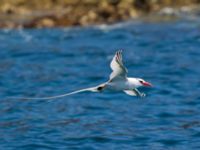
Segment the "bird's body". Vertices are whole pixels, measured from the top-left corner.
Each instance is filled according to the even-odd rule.
[[[104,85],[103,90],[119,91],[128,90],[132,90],[133,88],[137,88],[137,85],[135,85],[135,78],[130,78],[126,77],[128,78],[122,79],[111,81],[110,80],[102,85],[103,87]]]
[[[136,88],[143,86],[151,86],[151,84],[139,78],[127,77],[127,74],[128,72],[126,68],[123,64],[122,59],[122,51],[120,50],[121,51],[117,51],[110,64],[110,66],[112,70],[112,72],[108,81],[97,86],[83,89],[79,90],[69,93],[61,95],[53,96],[49,97],[35,98],[23,98],[26,99],[53,99],[63,97],[74,94],[87,91],[96,92],[102,92],[106,90],[117,91],[117,92],[122,91],[129,95],[134,96],[138,96],[142,97],[146,95],[144,93],[140,93],[138,89]]]

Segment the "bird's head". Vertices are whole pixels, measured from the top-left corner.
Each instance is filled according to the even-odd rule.
[[[140,78],[137,78],[137,82],[139,83],[137,83],[140,88],[142,86],[147,87],[152,87],[152,84]]]

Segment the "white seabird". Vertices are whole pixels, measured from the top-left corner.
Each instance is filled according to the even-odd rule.
[[[110,66],[112,70],[112,72],[108,81],[104,83],[97,86],[83,89],[79,90],[73,92],[55,96],[47,97],[46,97],[24,98],[22,99],[53,99],[67,96],[78,93],[87,91],[96,92],[102,92],[106,90],[117,91],[122,91],[131,96],[138,96],[143,97],[146,95],[138,90],[138,87],[143,87],[141,86],[150,87],[152,86],[152,84],[140,78],[127,77],[128,70],[127,70],[122,61],[122,50],[118,50],[120,51],[117,51],[112,60],[110,64]]]

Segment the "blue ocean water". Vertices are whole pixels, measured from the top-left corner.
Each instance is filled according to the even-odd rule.
[[[112,149],[158,150],[175,149],[187,150],[192,149],[200,149],[200,56],[200,21],[178,20],[180,21],[149,23],[151,22],[136,21],[106,26],[101,26],[68,28],[11,30],[0,30],[0,145],[0,149],[5,150],[28,150],[83,149],[91,150]],[[9,97],[41,97],[57,95],[87,87],[93,86],[106,81],[111,71],[109,67],[110,62],[116,50],[123,49],[123,54],[124,62],[129,71],[129,76],[138,77],[142,78],[152,83],[155,87],[139,89],[148,95],[144,98],[133,97],[120,93],[82,93],[50,101],[42,100],[27,100],[12,98]]]

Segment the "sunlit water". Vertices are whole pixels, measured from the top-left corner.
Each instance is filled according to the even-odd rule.
[[[104,26],[81,28],[49,29],[11,30],[0,30],[0,37],[0,149],[16,149],[25,150],[40,149],[44,150],[49,149],[86,149],[90,150],[113,149],[150,149],[154,150],[167,149],[179,149],[183,150],[194,149],[200,149],[200,29],[200,23],[197,21],[173,21],[175,22],[161,23],[133,22],[108,26]],[[35,97],[51,96],[61,94],[75,90],[96,85],[107,80],[111,71],[109,67],[110,62],[116,50],[123,49],[124,62],[129,70],[129,76],[140,77],[152,83],[155,87],[146,89],[139,89],[148,95],[144,98],[133,97],[120,93],[82,93],[50,101],[42,100],[28,100],[9,98],[22,96]]]

